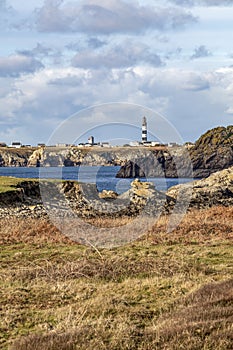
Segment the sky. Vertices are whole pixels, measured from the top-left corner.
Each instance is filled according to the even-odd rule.
[[[233,125],[233,0],[100,0],[40,0],[34,1],[0,0],[0,37],[1,41],[0,62],[0,140],[9,144],[13,141],[20,141],[27,144],[47,143],[53,133],[68,121],[70,117],[76,115],[75,130],[75,139],[80,139],[81,135],[95,132],[94,128],[106,124],[111,126],[103,128],[103,133],[98,131],[99,141],[120,138],[124,128],[124,123],[140,126],[142,117],[148,113],[148,126],[152,134],[159,138],[161,118],[174,128],[184,141],[194,141],[207,130],[217,126]],[[131,140],[138,138],[138,133],[132,131]],[[73,132],[69,143],[75,142]],[[139,108],[126,108],[137,104]],[[169,133],[169,141],[174,141]],[[120,107],[116,111],[116,102]],[[98,106],[96,111],[92,106]]]

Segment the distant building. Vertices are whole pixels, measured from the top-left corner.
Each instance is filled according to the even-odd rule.
[[[69,147],[70,145],[71,144],[62,143],[58,143],[57,142],[56,147],[66,148],[64,147]]]
[[[170,148],[175,147],[179,147],[180,145],[178,143],[174,142],[170,142],[169,144],[168,142],[168,147]]]
[[[143,145],[147,147],[151,147],[152,146],[152,142],[150,141],[147,141],[143,142]]]
[[[45,143],[38,143],[37,146],[40,147],[45,147],[46,146]]]
[[[130,144],[131,147],[136,147],[140,146],[140,142],[138,141],[131,141]]]
[[[22,143],[20,142],[12,142],[11,147],[14,148],[21,148],[22,147]]]
[[[92,136],[91,135],[88,139],[88,144],[92,146],[94,145],[94,137]]]
[[[4,142],[0,142],[0,147],[7,147],[7,144]]]
[[[101,142],[100,146],[101,144],[101,147],[107,147],[107,148],[111,147],[109,143],[110,142]]]
[[[147,141],[147,121],[145,116],[144,115],[142,122],[142,143],[148,142]]]
[[[158,146],[162,145],[159,143],[161,142],[156,141],[152,141],[151,144],[153,147]]]

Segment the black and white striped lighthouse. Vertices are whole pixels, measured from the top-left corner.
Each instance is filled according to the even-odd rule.
[[[145,116],[144,115],[142,122],[142,143],[148,142],[147,141],[147,121]]]

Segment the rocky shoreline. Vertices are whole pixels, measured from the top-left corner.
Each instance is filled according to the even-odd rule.
[[[172,148],[166,147],[116,147],[105,149],[91,147],[87,148],[69,147],[22,148],[20,149],[0,148],[0,167],[55,167],[59,166],[70,167],[83,165],[92,166],[122,166],[117,175],[118,178],[157,177],[178,178],[176,177],[204,178],[217,171],[223,170],[233,166],[233,125],[226,128],[221,127],[210,130],[199,138],[194,145],[187,147],[176,147]]]
[[[154,216],[159,214],[167,214],[171,213],[178,200],[181,204],[188,201],[188,208],[208,208],[212,206],[219,205],[228,206],[233,205],[233,167],[215,173],[203,180],[198,180],[191,183],[176,186],[172,187],[165,193],[156,190],[152,183],[142,182],[137,179],[131,183],[130,190],[120,195],[112,191],[104,191],[100,193],[97,190],[95,184],[79,184],[73,181],[56,182],[22,181],[18,187],[13,191],[5,192],[0,194],[0,218],[4,218],[13,216],[20,217],[41,218],[50,215],[62,217],[70,217],[91,218],[104,217],[117,218],[126,216],[133,217],[142,214],[145,216]],[[188,194],[191,190],[191,194],[190,198],[186,198]]]

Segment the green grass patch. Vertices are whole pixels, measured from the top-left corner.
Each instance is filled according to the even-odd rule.
[[[29,180],[27,179],[21,179],[13,177],[0,176],[0,193],[8,192],[11,191],[15,191],[17,190],[17,186],[19,186],[22,181]]]

